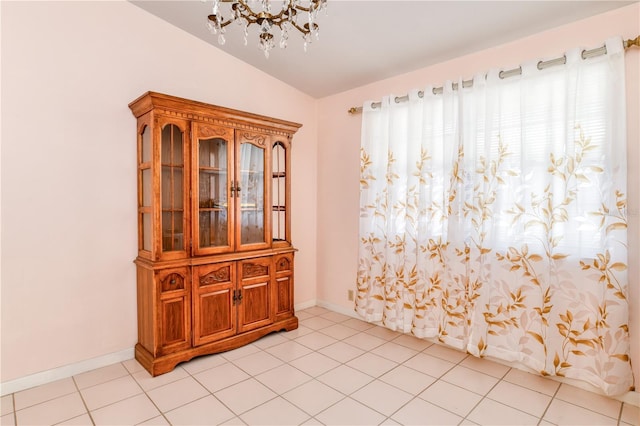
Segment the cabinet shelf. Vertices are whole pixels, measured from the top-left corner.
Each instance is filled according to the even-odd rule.
[[[221,168],[202,166],[198,166],[198,170],[203,173],[220,174],[226,174],[228,170]]]

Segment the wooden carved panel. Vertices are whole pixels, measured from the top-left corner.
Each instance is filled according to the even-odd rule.
[[[281,257],[283,258],[278,259],[276,265],[276,270],[277,272],[282,271],[287,271],[291,269],[290,263],[291,264],[289,259],[285,257]]]
[[[225,265],[225,266],[211,272],[205,275],[199,277],[199,283],[200,287],[206,286],[219,283],[228,282],[231,280],[231,265]]]
[[[161,280],[161,291],[163,292],[179,290],[185,290],[185,278],[181,275],[177,273],[171,273]]]
[[[255,134],[247,132],[243,132],[241,137],[245,140],[250,142],[264,147],[266,142],[266,139],[264,135],[259,134]]]
[[[204,139],[208,139],[214,137],[224,137],[228,135],[229,131],[228,129],[224,128],[204,125],[200,125],[198,128],[199,137]]]
[[[243,279],[248,278],[254,277],[265,276],[269,275],[269,266],[252,263],[244,263],[242,266],[242,273]]]
[[[230,291],[226,289],[224,290],[207,294],[202,296],[200,301],[201,305],[200,316],[200,338],[229,330],[233,327],[232,319]]]

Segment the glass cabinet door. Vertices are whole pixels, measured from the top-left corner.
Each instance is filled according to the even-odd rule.
[[[272,239],[274,244],[285,243],[289,240],[288,217],[288,206],[287,195],[288,179],[286,166],[287,164],[286,159],[287,153],[285,143],[278,141],[273,144],[272,149],[272,184],[271,188],[272,194]]]
[[[230,161],[233,151],[231,145],[232,140],[230,131],[222,128],[217,129],[207,126],[200,126],[198,130],[195,165],[197,164],[195,188],[198,194],[194,194],[196,214],[194,218],[196,220],[194,238],[196,253],[200,254],[220,252],[229,249],[232,244],[232,231],[233,223],[232,212],[233,200],[229,199],[230,185]]]
[[[265,172],[268,154],[266,137],[262,135],[255,135],[244,132],[241,137],[237,153],[237,168],[235,190],[233,186],[231,192],[235,191],[237,216],[239,220],[238,227],[238,237],[237,248],[242,249],[254,249],[268,247],[270,235],[270,216],[266,215],[267,182],[265,178]]]
[[[185,196],[184,192],[185,182],[185,172],[184,151],[185,147],[184,130],[177,125],[170,123],[162,127],[161,134],[160,158],[161,166],[160,176],[161,182],[161,250],[163,254],[169,252],[185,252],[184,232],[185,228]]]

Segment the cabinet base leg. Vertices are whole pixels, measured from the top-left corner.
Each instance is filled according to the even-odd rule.
[[[179,351],[154,357],[152,353],[138,343],[135,347],[135,359],[153,376],[160,375],[172,371],[179,363],[188,361],[198,356],[214,354],[235,349],[257,340],[262,337],[273,332],[284,331],[291,331],[298,328],[298,318],[294,316],[280,321],[267,326],[223,339],[218,341]]]

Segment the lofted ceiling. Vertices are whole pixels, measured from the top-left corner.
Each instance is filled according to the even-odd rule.
[[[226,43],[220,47],[215,36],[205,26],[212,6],[211,0],[129,0],[135,5],[173,25],[209,43],[213,46],[316,98],[320,98],[497,45],[630,4],[638,1],[465,1],[412,1],[328,0],[327,14],[319,14],[320,39],[313,42],[305,54],[301,37],[292,32],[287,49],[275,48],[267,59],[258,47],[256,27],[249,34],[248,45],[244,47],[243,28],[234,24],[227,26]],[[283,2],[273,1],[274,11]],[[280,31],[275,31],[276,41]]]

